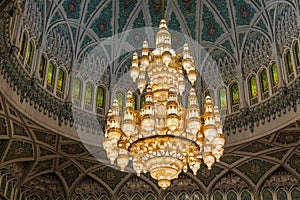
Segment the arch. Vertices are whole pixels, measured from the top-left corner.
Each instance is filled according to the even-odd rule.
[[[53,61],[50,61],[49,66],[48,64],[47,77],[47,89],[52,92],[53,92],[53,88],[55,80],[56,68],[56,66]]]
[[[119,91],[117,91],[115,95],[115,99],[117,99],[119,106],[121,112],[122,112],[124,103],[126,102],[124,102],[125,100],[124,99],[125,97],[123,92]]]
[[[293,49],[294,56],[295,60],[295,64],[297,68],[298,67],[300,66],[300,55],[299,42],[297,41],[294,46]]]
[[[241,195],[241,199],[244,200],[251,200],[252,198],[251,197],[251,193],[247,190],[243,190],[245,191],[242,191]]]
[[[189,196],[186,192],[182,192],[179,196],[179,200],[189,200]]]
[[[234,191],[230,190],[232,191],[228,192],[227,196],[227,200],[237,200],[237,195]]]
[[[158,198],[155,198],[153,194],[148,194],[145,198],[145,200],[156,200]]]
[[[85,90],[85,105],[92,105],[93,101],[93,88],[94,88],[92,83],[91,82],[87,82],[89,83],[86,83]]]
[[[293,188],[291,191],[291,195],[292,199],[299,200],[300,198],[300,192],[298,188]]]
[[[32,66],[34,51],[34,46],[33,41],[30,41],[28,44],[26,55],[25,62],[26,65],[29,66],[28,71]]]
[[[286,191],[282,188],[280,188],[277,192],[276,194],[277,198],[278,199],[283,200],[287,200],[287,195]]]
[[[273,200],[272,194],[268,189],[264,189],[266,190],[263,190],[262,195],[262,199],[267,200]]]
[[[23,59],[25,57],[25,53],[27,48],[28,35],[27,31],[23,31],[21,42],[20,45],[21,43],[20,50],[20,54]]]
[[[175,199],[175,194],[171,193],[173,192],[169,192],[165,195],[164,200],[175,200],[176,198]]]
[[[204,199],[203,195],[198,191],[195,191],[192,195],[192,200],[200,200]]]
[[[277,66],[275,62],[272,62],[270,66],[271,76],[272,83],[273,87],[277,86],[279,82],[278,75]]]
[[[132,98],[133,96],[133,109],[136,110],[137,110],[138,106],[137,108],[138,104],[137,106],[138,101],[137,103],[138,98],[136,93],[133,93]]]
[[[223,196],[219,191],[215,191],[213,195],[213,200],[223,200]]]
[[[252,99],[258,97],[258,93],[257,88],[256,79],[255,75],[251,75],[248,82],[249,90],[250,99]]]
[[[79,101],[81,100],[82,88],[82,80],[80,78],[76,77],[74,80],[73,93],[73,99],[79,100]]]
[[[220,109],[226,109],[227,107],[227,94],[226,87],[224,86],[220,88],[218,93],[219,99],[219,105]]]
[[[45,79],[45,75],[47,64],[47,59],[46,55],[42,54],[40,59],[39,72],[39,79],[40,77],[43,81]]]
[[[262,93],[268,92],[269,88],[268,78],[267,71],[266,69],[263,69],[260,74],[260,78]]]
[[[105,103],[106,89],[102,86],[101,85],[97,87],[97,92],[96,107],[96,112],[99,114],[104,115],[105,113]]]
[[[292,58],[290,50],[287,50],[285,54],[284,53],[284,58],[286,69],[288,80],[289,81],[291,81],[293,78],[294,69],[293,67]]]
[[[66,79],[66,73],[64,69],[60,68],[58,74],[57,82],[56,85],[57,91],[57,95],[58,97],[63,98],[64,94]]]
[[[239,94],[239,87],[237,82],[235,82],[231,85],[230,90],[231,98],[231,102],[232,106],[237,105],[240,103]]]

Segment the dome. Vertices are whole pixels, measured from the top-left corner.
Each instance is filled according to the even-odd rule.
[[[96,1],[92,0],[49,0],[45,1],[31,0],[5,0],[0,3],[0,167],[0,199],[187,199],[238,199],[299,198],[300,171],[299,166],[300,110],[300,32],[299,1],[255,0],[203,0],[165,1],[163,20],[161,16],[161,1],[153,0]],[[190,84],[186,72],[177,84],[186,88],[177,100],[185,108],[189,105],[188,92],[192,87],[198,99],[201,113],[206,99],[218,106],[225,139],[224,156],[209,170],[202,165],[196,176],[190,171],[179,176],[166,191],[162,191],[148,173],[138,176],[128,169],[123,172],[118,168],[111,166],[102,146],[106,116],[112,114],[111,106],[121,107],[112,111],[122,113],[127,92],[132,91],[132,107],[140,109],[145,101],[145,90],[141,92],[130,78],[130,66],[139,64],[138,55],[152,51],[154,56],[162,54],[162,48],[168,49],[172,56],[179,54],[175,59],[188,65],[194,60],[197,77],[194,87]],[[139,70],[134,74],[148,80],[146,72]],[[145,39],[149,44],[142,49]],[[160,69],[151,70],[158,75]],[[137,53],[133,63],[133,52]],[[116,131],[114,137],[120,137]]]

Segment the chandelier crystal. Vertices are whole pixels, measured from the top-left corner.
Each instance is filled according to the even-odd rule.
[[[141,94],[146,87],[145,96],[145,101],[142,107],[139,111],[133,108],[133,99],[132,94],[129,90],[126,97],[126,103],[122,118],[118,101],[114,100],[112,106],[107,115],[107,122],[105,128],[105,137],[103,142],[103,146],[112,165],[116,161],[123,172],[131,159],[132,167],[138,176],[143,172],[149,172],[152,177],[158,181],[158,185],[164,189],[170,186],[171,180],[176,179],[181,171],[187,172],[189,167],[196,176],[201,164],[201,159],[206,164],[209,170],[215,161],[219,161],[223,154],[225,141],[223,133],[219,110],[217,106],[213,106],[211,98],[207,95],[204,105],[204,114],[200,114],[200,110],[195,89],[190,90],[188,98],[188,106],[185,110],[178,101],[178,96],[183,94],[185,89],[184,72],[185,71],[190,82],[193,86],[197,77],[193,59],[190,53],[188,44],[184,45],[182,54],[176,54],[171,47],[171,36],[167,28],[167,24],[165,20],[161,20],[156,38],[156,48],[152,51],[149,50],[147,40],[143,44],[141,56],[139,57],[137,53],[133,53],[132,64],[130,71],[131,76],[134,82],[136,81]],[[149,82],[146,81],[148,76]]]

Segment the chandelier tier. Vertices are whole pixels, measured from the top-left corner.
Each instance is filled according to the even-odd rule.
[[[149,172],[152,177],[158,181],[158,185],[164,189],[170,186],[170,181],[178,177],[181,171],[187,172],[189,167],[196,176],[201,164],[201,160],[211,169],[212,164],[220,159],[223,154],[225,141],[222,129],[219,110],[217,106],[213,106],[211,98],[207,95],[204,105],[204,114],[200,114],[200,110],[195,90],[192,88],[189,93],[188,100],[188,106],[185,110],[178,101],[178,95],[182,95],[185,89],[184,72],[185,71],[190,82],[193,86],[197,76],[192,55],[187,44],[184,45],[182,54],[176,54],[171,47],[171,36],[167,29],[167,24],[165,20],[161,20],[156,38],[156,48],[152,51],[149,50],[147,41],[143,42],[142,54],[139,59],[137,52],[133,54],[132,65],[130,72],[132,78],[134,82],[136,81],[141,94],[146,87],[145,97],[145,101],[140,111],[134,110],[132,93],[129,91],[126,97],[126,104],[123,113],[123,117],[121,117],[121,110],[117,100],[113,100],[112,108],[108,112],[103,145],[111,164],[115,164],[115,159],[123,172],[131,159],[132,166],[138,176],[143,172]],[[149,80],[148,85],[146,80],[148,75]]]

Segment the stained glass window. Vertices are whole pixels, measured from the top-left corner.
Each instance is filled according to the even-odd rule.
[[[171,193],[169,193],[165,196],[164,200],[174,200],[175,199],[175,195]]]
[[[30,42],[27,49],[26,59],[26,63],[27,65],[31,65],[32,64],[33,52],[33,46],[32,42]]]
[[[183,194],[180,194],[179,199],[180,200],[189,200],[189,195],[185,193],[181,193]]]
[[[143,106],[145,102],[145,94],[142,94],[141,97],[141,106]]]
[[[292,199],[295,200],[300,200],[300,191],[296,188],[294,188],[291,193]]]
[[[55,67],[54,63],[52,62],[50,62],[48,69],[47,80],[47,84],[53,86],[54,81]]]
[[[148,194],[145,199],[146,200],[155,200],[156,198],[155,199],[153,194]]]
[[[63,92],[64,88],[65,78],[65,72],[61,69],[59,69],[59,71],[57,83],[57,90]]]
[[[134,92],[133,97],[133,105],[132,105],[135,110],[137,109],[137,96]]]
[[[201,196],[200,192],[195,192],[192,196],[192,200],[202,200],[202,194]]]
[[[227,98],[226,89],[227,88],[223,87],[219,90],[219,96],[220,108],[226,108],[227,106]]]
[[[25,55],[26,47],[27,37],[25,32],[24,31],[22,38],[21,44],[21,48],[20,52],[23,57]]]
[[[258,93],[257,92],[256,77],[254,75],[249,79],[250,93],[250,98],[254,98],[257,97]]]
[[[235,83],[231,86],[231,95],[232,105],[236,105],[239,104],[239,90],[238,85],[239,84]]]
[[[267,71],[264,69],[261,73],[261,77],[262,91],[263,93],[268,91],[269,88],[268,83]]]
[[[44,78],[46,66],[46,60],[44,55],[41,56],[39,71],[39,76],[40,78]]]
[[[85,104],[92,104],[92,88],[93,88],[91,83],[87,83],[86,85],[85,94]]]
[[[278,76],[276,63],[273,63],[271,67],[272,75],[272,80],[273,86],[274,86],[278,85],[279,79],[278,81]]]
[[[288,75],[292,74],[294,70],[293,71],[293,66],[292,62],[291,55],[290,51],[288,51],[285,56],[287,66],[288,74]]]
[[[74,81],[73,96],[74,99],[80,100],[81,96],[81,82],[79,78],[76,78]]]
[[[296,66],[297,65],[298,67],[300,64],[300,54],[299,43],[297,42],[294,49],[295,53]]]
[[[262,197],[263,195],[263,200],[273,200],[272,193],[270,191],[267,190],[263,191]]]
[[[118,102],[120,110],[122,110],[123,106],[123,93],[121,92],[117,92],[116,94],[116,98]]]
[[[105,104],[105,91],[103,87],[99,86],[98,85],[97,92],[97,101],[96,106],[99,108],[104,108]]]

